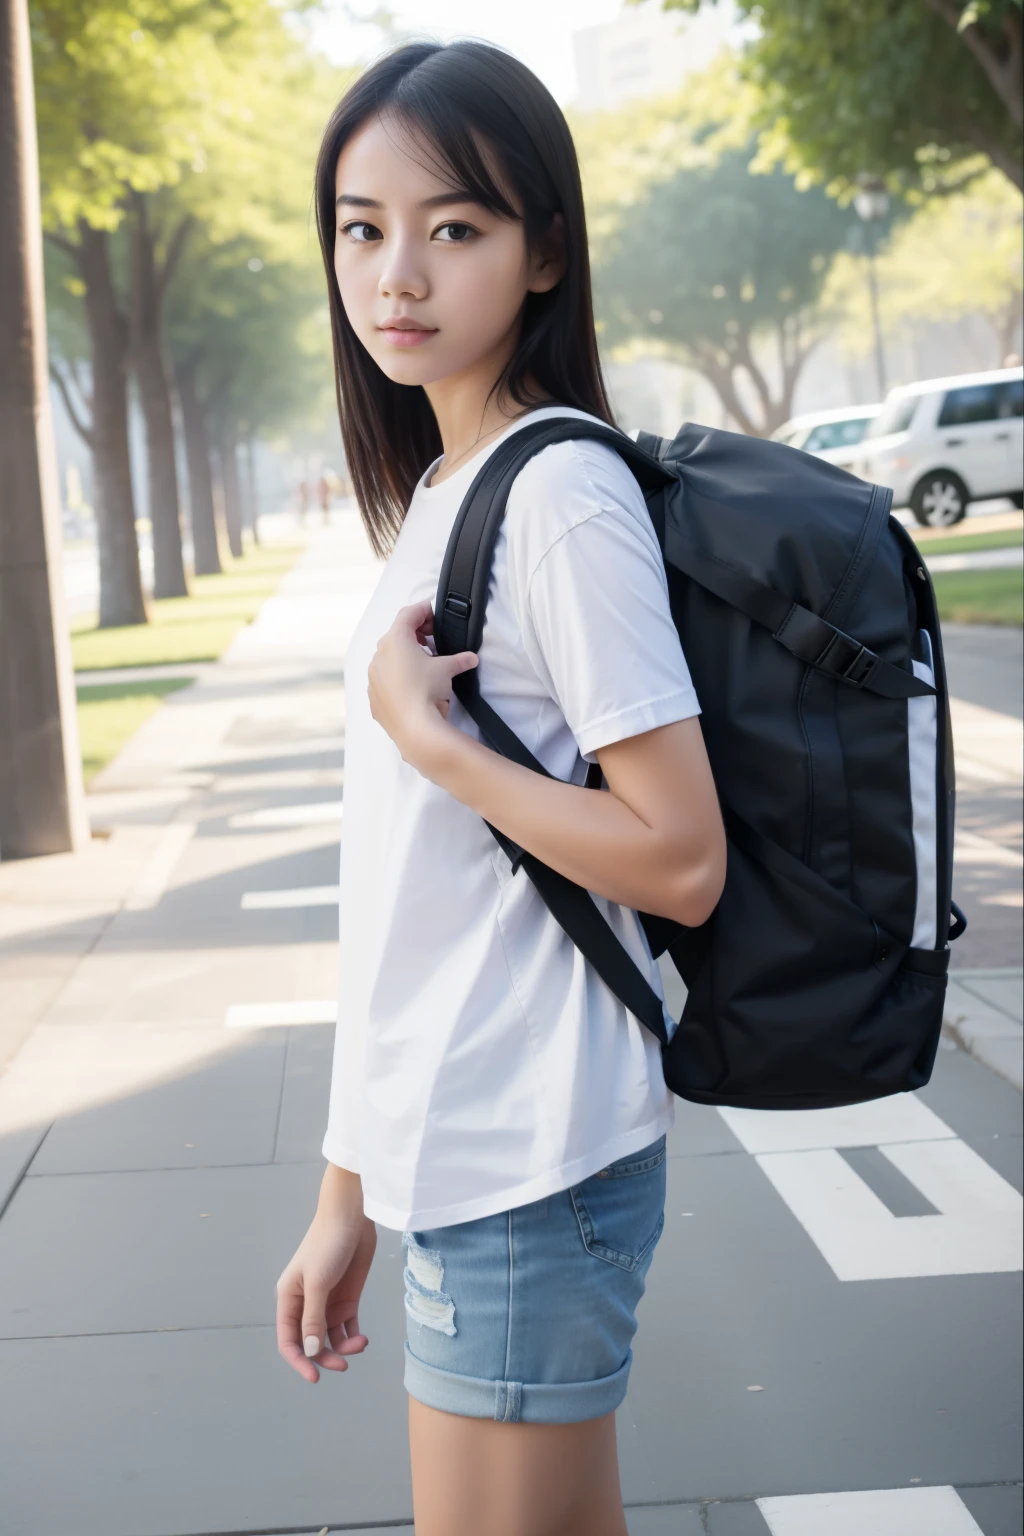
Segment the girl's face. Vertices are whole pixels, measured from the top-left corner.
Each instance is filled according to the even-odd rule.
[[[563,270],[557,242],[543,251],[527,252],[523,224],[493,214],[455,189],[437,173],[417,163],[417,151],[402,123],[392,118],[368,120],[345,145],[336,165],[337,223],[334,263],[342,303],[355,334],[390,380],[405,385],[426,385],[467,372],[492,357],[498,372],[515,346],[525,294],[553,289]]]

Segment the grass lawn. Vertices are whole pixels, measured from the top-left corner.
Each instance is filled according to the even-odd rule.
[[[960,553],[997,548],[1009,548],[1021,546],[1023,534],[1019,531],[1005,530],[1005,531],[950,536],[917,541],[922,554],[927,558],[946,553]]]
[[[81,686],[77,689],[79,734],[84,776],[86,784],[106,765],[135,732],[159,707],[167,694],[189,685],[189,679],[168,678],[116,684]]]
[[[82,617],[73,624],[71,640],[75,670],[99,669],[216,660],[237,632],[254,617],[295,561],[302,546],[249,546],[242,559],[230,563],[220,575],[195,577],[190,584],[191,596],[149,602],[149,624],[98,630],[95,615]]]
[[[936,594],[940,618],[945,621],[1020,626],[1024,623],[1024,577],[1020,568],[990,569],[933,573],[932,580]]]

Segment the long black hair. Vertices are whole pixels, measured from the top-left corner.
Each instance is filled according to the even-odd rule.
[[[360,510],[375,551],[385,555],[397,535],[418,478],[443,449],[436,420],[423,388],[391,382],[357,338],[342,306],[334,268],[337,162],[344,145],[371,115],[391,114],[433,147],[438,162],[454,184],[499,217],[519,218],[480,152],[479,139],[487,142],[507,188],[519,201],[528,249],[547,232],[559,212],[564,222],[566,272],[551,292],[527,294],[519,345],[491,392],[522,407],[533,403],[525,386],[532,378],[547,398],[615,423],[601,374],[596,341],[584,210],[577,158],[568,125],[554,98],[527,67],[503,49],[474,40],[449,43],[413,42],[389,52],[362,73],[345,94],[326,126],[317,162],[315,186],[317,228],[328,282],[338,409],[346,458]]]

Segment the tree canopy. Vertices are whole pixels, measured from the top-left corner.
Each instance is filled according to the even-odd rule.
[[[750,173],[755,146],[751,143],[743,149],[729,149],[704,165],[683,166],[668,179],[653,184],[621,223],[595,273],[595,292],[606,344],[640,338],[689,364],[709,380],[733,418],[748,432],[769,433],[790,415],[793,393],[803,363],[823,333],[819,301],[834,256],[844,245],[852,216],[819,188],[801,189],[780,166],[765,174]],[[766,366],[763,343],[774,346],[775,367]]]
[[[759,29],[745,56],[744,73],[762,94],[758,120],[767,154],[785,156],[787,166],[819,179],[849,184],[864,172],[890,176],[900,184],[932,192],[941,186],[951,163],[982,151],[1018,188],[1024,187],[1021,134],[1022,0],[846,0],[737,0],[739,11]],[[664,10],[696,11],[702,0],[663,0]]]

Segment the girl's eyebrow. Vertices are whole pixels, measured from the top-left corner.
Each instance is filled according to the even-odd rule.
[[[461,191],[446,191],[423,200],[417,205],[421,210],[451,205],[469,203],[480,204],[480,200],[467,190]],[[342,193],[336,198],[336,206],[346,205],[355,207],[380,209],[385,205],[377,200],[352,194]]]

